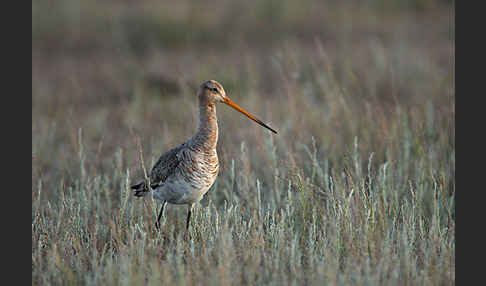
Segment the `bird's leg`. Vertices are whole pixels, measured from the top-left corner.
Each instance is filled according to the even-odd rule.
[[[160,222],[159,224],[164,208],[164,207],[166,203],[166,201],[163,201],[160,211],[158,215],[158,216],[157,220],[155,224],[158,231],[160,228]]]
[[[192,210],[194,206],[194,204],[190,204],[188,209],[188,213],[186,223],[186,231],[185,236],[187,240],[187,236],[189,232],[190,219]]]
[[[188,213],[186,223],[186,231],[188,231],[190,223],[190,219],[192,210],[193,208],[193,204],[191,204],[188,209]]]

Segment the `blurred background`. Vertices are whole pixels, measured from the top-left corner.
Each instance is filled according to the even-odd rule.
[[[69,181],[80,176],[80,158],[87,174],[98,174],[111,169],[117,152],[122,152],[120,167],[127,168],[137,176],[141,174],[136,138],[139,137],[148,169],[161,153],[183,141],[194,133],[196,125],[196,89],[203,80],[212,79],[220,81],[232,99],[280,132],[272,138],[269,132],[224,106],[218,106],[220,133],[219,153],[224,173],[231,159],[238,158],[242,141],[252,148],[248,168],[271,179],[272,173],[261,160],[269,157],[263,142],[271,139],[282,163],[298,166],[308,160],[301,147],[316,141],[320,157],[337,164],[352,147],[356,138],[359,142],[359,151],[365,158],[374,153],[375,163],[387,160],[401,161],[405,143],[408,158],[428,154],[431,164],[442,164],[447,175],[455,174],[450,155],[454,152],[454,115],[455,109],[454,76],[454,1],[425,0],[421,1],[319,1],[315,0],[293,1],[284,0],[256,1],[102,1],[50,0],[32,2],[32,128],[33,178],[54,182],[61,177]]]
[[[455,39],[454,1],[432,0],[400,0],[320,1],[316,0],[222,1],[139,1],[49,0],[32,2],[32,285],[92,284],[97,285],[220,285],[263,285],[274,284],[343,285],[455,285]],[[161,154],[193,135],[197,125],[196,92],[201,82],[210,79],[219,81],[233,100],[279,132],[277,136],[224,105],[218,105],[220,174],[191,217],[193,238],[188,245],[181,243],[185,227],[186,207],[168,206],[160,233],[152,228],[158,205],[132,197],[128,186],[143,177],[143,165],[149,171]]]

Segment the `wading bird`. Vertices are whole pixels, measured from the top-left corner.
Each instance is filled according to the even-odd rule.
[[[198,122],[196,134],[180,145],[163,154],[152,168],[150,175],[150,186],[143,180],[131,186],[135,196],[142,197],[148,194],[152,194],[154,199],[162,200],[162,205],[155,224],[158,230],[160,226],[160,220],[166,203],[177,204],[188,204],[188,210],[186,224],[186,235],[189,228],[191,213],[195,203],[199,202],[215,181],[219,170],[219,163],[216,149],[218,138],[218,130],[215,103],[225,103],[259,124],[277,134],[277,132],[233,102],[226,94],[221,84],[213,80],[208,80],[201,84],[197,93],[198,101]]]

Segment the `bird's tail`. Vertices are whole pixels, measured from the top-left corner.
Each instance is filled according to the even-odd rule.
[[[150,192],[149,188],[148,188],[145,180],[143,180],[135,184],[130,187],[133,191],[134,189],[134,196],[138,197],[142,197],[149,193]]]

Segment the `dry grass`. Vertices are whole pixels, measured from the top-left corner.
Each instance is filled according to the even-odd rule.
[[[178,5],[145,0],[142,4],[121,4],[117,2],[65,1],[33,2],[32,99],[32,285],[63,284],[110,285],[213,284],[448,285],[455,285],[455,161],[454,10],[447,1],[407,1],[392,1],[328,2],[265,1],[255,6],[234,1],[220,1],[219,6],[178,1]],[[217,79],[234,100],[279,131],[277,137],[224,106],[218,106],[220,133],[218,151],[222,167],[218,180],[193,213],[191,242],[183,243],[186,208],[168,205],[160,233],[154,230],[157,202],[132,198],[128,185],[143,176],[138,145],[142,146],[145,167],[150,168],[161,153],[192,135],[196,125],[196,86],[205,79]]]

